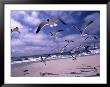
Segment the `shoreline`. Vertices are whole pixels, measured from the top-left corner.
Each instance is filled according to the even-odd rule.
[[[34,61],[22,62],[24,61],[23,59],[21,63],[12,63],[16,61],[11,62],[11,65],[16,64],[29,63],[37,63],[41,61],[37,58],[33,58],[33,59],[37,59],[38,60]],[[58,58],[48,59],[48,57],[46,61],[58,60],[62,59],[66,59],[70,58],[69,59],[73,57],[67,57],[69,58]],[[76,58],[81,57],[79,58],[83,57],[96,55],[101,55],[99,54],[93,54],[89,55],[85,55],[79,56]]]
[[[46,63],[46,67],[44,63],[36,61],[32,62],[26,62],[19,64],[21,63],[15,64],[11,64],[11,76],[14,77],[89,77],[89,76],[91,77],[100,76],[100,55],[96,55],[98,54],[94,55],[90,55],[79,57],[75,60],[72,60],[72,58],[68,58],[47,60]],[[86,69],[83,69],[84,68]]]

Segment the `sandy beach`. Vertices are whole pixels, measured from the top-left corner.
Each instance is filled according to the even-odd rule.
[[[76,60],[72,60],[72,58],[62,59],[52,60],[46,61],[46,65],[42,62],[29,62],[25,63],[11,64],[11,76],[14,77],[89,77],[100,76],[100,56],[99,54],[97,55],[85,56],[81,57],[77,57],[77,59]]]

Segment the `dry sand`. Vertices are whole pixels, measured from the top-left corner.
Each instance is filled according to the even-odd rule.
[[[14,77],[83,77],[90,76],[88,77],[100,76],[100,55],[93,55],[89,56],[77,57],[77,59],[76,60],[72,60],[72,58],[65,59],[61,59],[55,60],[46,61],[46,67],[44,63],[40,62],[33,62],[27,63],[15,64],[11,64],[11,76]]]

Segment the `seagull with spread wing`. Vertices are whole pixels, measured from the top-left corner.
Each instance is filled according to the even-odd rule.
[[[38,32],[44,27],[48,25],[50,25],[50,27],[57,26],[56,22],[60,21],[62,23],[65,25],[67,24],[59,18],[55,18],[53,19],[47,19],[46,21],[42,21],[39,25],[37,29],[36,33],[40,33]]]

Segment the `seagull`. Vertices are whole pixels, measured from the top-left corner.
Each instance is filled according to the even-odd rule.
[[[86,53],[91,53],[91,51],[89,49],[90,46],[86,45],[83,47],[85,47],[84,51],[88,52]]]
[[[80,51],[78,50],[76,51],[75,49],[74,54],[76,54],[74,57],[71,52],[74,50],[72,48],[69,52],[73,59],[71,60],[76,60],[76,56],[77,58],[80,53]]]
[[[13,28],[15,29],[11,29],[11,33],[15,31],[17,31],[19,34],[20,32],[18,27]]]
[[[54,33],[50,32],[51,36],[56,36],[57,33],[64,31],[65,30],[63,30],[59,29],[61,30],[56,30]]]
[[[39,62],[43,62],[45,65],[46,67],[46,60],[50,55],[49,53],[45,59],[42,58],[42,55],[41,57],[41,61]]]
[[[69,43],[71,42],[75,42],[72,40],[64,40]]]
[[[46,62],[47,56],[44,60],[41,55],[41,61],[39,62],[43,62],[45,65],[46,67]]]
[[[65,46],[61,48],[60,52],[63,53],[65,49],[68,45],[67,43]]]
[[[99,38],[95,35],[87,35],[87,38],[86,36],[85,40],[89,39],[93,39],[91,40],[96,39],[97,39]]]
[[[63,53],[63,52],[67,46],[68,46],[70,42],[75,42],[72,40],[64,40],[68,43],[66,45],[61,48],[60,52]]]
[[[67,24],[59,18],[55,18],[53,19],[47,19],[47,20],[40,23],[37,29],[36,33],[40,33],[39,32],[44,26],[49,25],[51,26],[49,27],[57,26],[56,22],[60,21],[61,22],[65,25]]]

